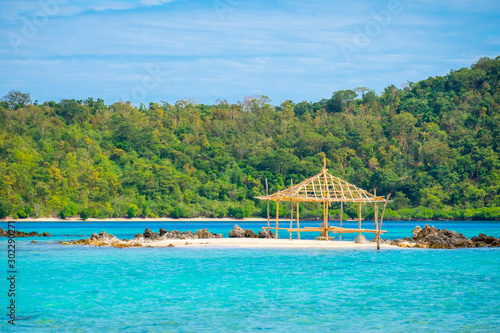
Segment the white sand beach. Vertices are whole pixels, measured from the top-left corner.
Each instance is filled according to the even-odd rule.
[[[313,248],[336,249],[376,249],[376,243],[358,244],[351,241],[336,241],[301,240],[253,238],[224,238],[220,239],[170,239],[158,241],[149,241],[141,242],[143,247],[168,247],[171,243],[176,247],[210,247],[233,248]],[[381,249],[395,248],[400,250],[400,247],[386,244],[381,244]]]

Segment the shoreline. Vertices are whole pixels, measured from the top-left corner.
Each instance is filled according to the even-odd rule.
[[[357,249],[369,249],[376,250],[376,243],[371,242],[364,244],[358,244],[353,241],[327,241],[309,240],[269,239],[247,238],[224,238],[220,239],[191,239],[185,240],[173,239],[143,243],[141,247],[168,247],[171,243],[176,247],[188,247],[237,248],[247,248],[251,249],[260,248],[281,248],[306,249],[310,248],[321,249],[346,249],[350,250]],[[401,249],[400,247],[386,244],[381,244],[381,249]]]
[[[233,222],[237,223],[242,222],[263,222],[267,223],[267,218],[245,218],[241,219],[233,218],[205,218],[201,217],[193,218],[181,218],[177,219],[173,218],[104,218],[106,219],[91,218],[84,220],[80,218],[72,218],[64,219],[57,217],[42,217],[44,218],[8,219],[0,219],[0,223],[15,222],[15,223],[22,222],[40,223],[59,222],[69,223],[102,222],[106,223],[131,222],[209,222]],[[384,222],[403,222],[407,223],[430,222],[495,222],[500,223],[500,220],[436,220],[432,219],[422,220],[400,220],[384,219]],[[320,219],[304,219],[303,222],[322,222]],[[289,219],[284,218],[280,219],[280,223],[284,223],[289,222]],[[362,220],[362,223],[366,223],[375,222],[369,219],[367,220]],[[342,222],[355,222],[358,220],[345,220]],[[338,219],[330,219],[329,222],[338,222]],[[275,218],[271,218],[270,223],[275,224]]]
[[[37,218],[15,219],[1,219],[0,222],[43,222],[41,223],[50,222],[77,222],[81,223],[90,222],[155,222],[267,222],[267,218],[246,218],[242,219],[230,218],[181,218],[177,219],[171,218],[111,218],[103,219],[91,218],[84,220],[79,218],[75,218],[63,219],[53,217],[55,218]],[[273,219],[270,220],[272,223]]]
[[[231,249],[239,248],[254,249],[277,249],[281,248],[292,249],[307,249],[366,250],[364,249],[376,250],[377,244],[374,242],[360,244],[353,241],[331,241],[286,239],[244,238],[206,238],[204,239],[167,239],[151,241],[152,240],[134,240],[124,241],[83,244],[61,243],[65,246],[79,246],[102,247],[129,248],[127,249],[138,248],[201,248],[205,247]],[[380,244],[380,249],[402,249],[402,247],[388,244]]]

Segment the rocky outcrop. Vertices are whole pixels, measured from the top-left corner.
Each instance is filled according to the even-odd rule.
[[[266,230],[262,231],[258,231],[258,237],[261,238],[275,238],[275,234],[271,231],[269,230]]]
[[[413,229],[412,234],[412,238],[415,239],[419,236],[418,235],[422,229],[421,230],[420,226],[417,226]]]
[[[485,234],[481,233],[480,232],[479,236],[472,237],[472,239],[473,243],[474,241],[475,247],[500,247],[500,239],[496,238],[492,236],[486,236]]]
[[[219,238],[223,238],[223,235],[221,234],[215,234],[210,232],[205,228],[200,230],[199,230],[194,233],[194,236],[197,236],[198,239],[202,239]]]
[[[235,225],[231,231],[229,233],[229,237],[232,238],[245,238],[245,232],[242,228],[237,225]]]
[[[249,229],[246,229],[244,230],[245,234],[244,233],[245,238],[257,238],[259,237],[257,233],[256,235],[253,231]]]
[[[160,228],[159,233],[155,233],[148,228],[147,227],[143,234],[137,234],[134,236],[134,240],[139,241],[148,240],[152,241],[170,239],[202,239],[217,238],[221,238],[224,236],[221,234],[216,234],[212,233],[205,228],[197,231],[194,234],[190,231],[185,231],[181,233],[180,231],[176,230],[169,231],[162,228]]]
[[[34,231],[31,232],[15,231],[10,230],[10,231],[0,228],[0,237],[8,237],[9,233],[14,235],[14,237],[50,237],[51,235],[50,233],[44,232],[39,234],[38,232]]]
[[[106,233],[105,231],[101,231],[101,234],[93,233],[89,239],[93,242],[101,242],[109,244],[109,243],[118,242],[121,240],[117,238],[117,237],[111,234]]]
[[[147,226],[143,235],[144,239],[157,240],[159,237],[159,235],[150,230]]]
[[[488,236],[481,234],[477,237],[470,239],[454,231],[450,231],[446,229],[439,229],[426,225],[423,229],[418,226],[412,231],[412,238],[406,237],[407,238],[393,240],[390,244],[402,247],[433,248],[438,249],[453,249],[460,248],[483,247],[496,247],[500,246],[500,240],[492,236]]]
[[[354,242],[358,244],[366,244],[371,242],[362,234],[359,234],[355,239]]]
[[[70,242],[59,242],[62,244],[67,245],[71,244],[78,245],[105,246],[126,247],[121,243],[125,243],[115,236],[111,234],[106,233],[106,232],[102,230],[100,234],[94,233],[87,239],[73,240]]]
[[[249,229],[242,229],[239,225],[235,225],[231,231],[229,233],[229,237],[232,238],[274,238],[274,234],[272,232],[268,231],[259,231],[257,235],[253,230]]]
[[[159,232],[159,236],[160,238],[164,236],[164,235],[168,233],[168,231],[162,228],[160,228]]]

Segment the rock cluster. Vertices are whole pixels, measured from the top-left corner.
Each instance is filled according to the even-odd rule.
[[[249,229],[242,229],[239,225],[235,225],[231,231],[229,233],[229,237],[232,238],[275,238],[275,236],[273,232],[269,230],[259,231],[258,230],[258,234]]]
[[[485,234],[481,233],[480,232],[479,236],[472,237],[472,239],[473,243],[474,241],[475,247],[500,247],[500,239],[496,238],[492,236],[486,236]]]
[[[359,234],[355,239],[354,242],[358,244],[366,244],[371,242],[362,234]]]
[[[181,232],[177,230],[168,231],[162,228],[161,227],[157,234],[146,227],[144,234],[137,234],[134,236],[134,240],[152,240],[179,239],[200,239],[219,238],[223,238],[223,234],[216,234],[209,232],[206,228],[199,230],[194,233],[190,231]]]
[[[61,244],[66,245],[72,244],[77,245],[83,245],[102,246],[128,247],[125,244],[125,243],[115,236],[111,234],[109,234],[104,231],[103,230],[100,234],[94,233],[87,239],[73,240],[70,242],[61,242]]]
[[[406,237],[402,239],[397,239],[392,241],[391,244],[403,247],[431,248],[442,249],[470,248],[473,247],[496,247],[500,246],[500,240],[492,236],[487,237],[486,235],[481,234],[477,237],[470,239],[454,231],[450,231],[446,229],[439,229],[426,225],[423,229],[418,226],[412,231],[412,238]]]
[[[50,233],[44,232],[39,234],[38,232],[34,231],[27,233],[29,232],[17,231],[9,231],[14,234],[14,237],[50,237],[51,235]],[[10,232],[1,228],[0,229],[0,237],[8,237],[9,233]]]

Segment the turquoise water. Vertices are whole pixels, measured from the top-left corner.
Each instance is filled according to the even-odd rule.
[[[30,244],[31,238],[17,238],[17,316],[21,317],[15,328],[8,326],[5,319],[0,322],[0,331],[21,332],[185,332],[277,331],[281,332],[324,331],[377,331],[500,332],[500,249],[428,250],[424,249],[352,250],[300,249],[148,248],[126,249],[61,246],[54,241],[81,237],[59,236],[65,234],[89,234],[105,230],[120,237],[129,237],[144,230],[145,224],[154,229],[196,230],[206,226],[211,231],[227,234],[235,223],[130,223],[125,224],[95,223],[54,223],[42,224],[16,223],[17,229],[25,231],[47,231],[56,236],[48,238],[36,238],[39,244]],[[500,237],[500,222],[433,222],[429,224],[462,232],[469,237],[482,232]],[[387,222],[388,238],[409,236],[416,222]],[[8,300],[5,292],[1,292],[0,305],[4,310]],[[238,223],[245,228],[258,228],[262,223]],[[6,279],[2,279],[1,290],[7,290]],[[0,246],[6,250],[6,239],[1,239]],[[5,265],[7,253],[4,249]]]

